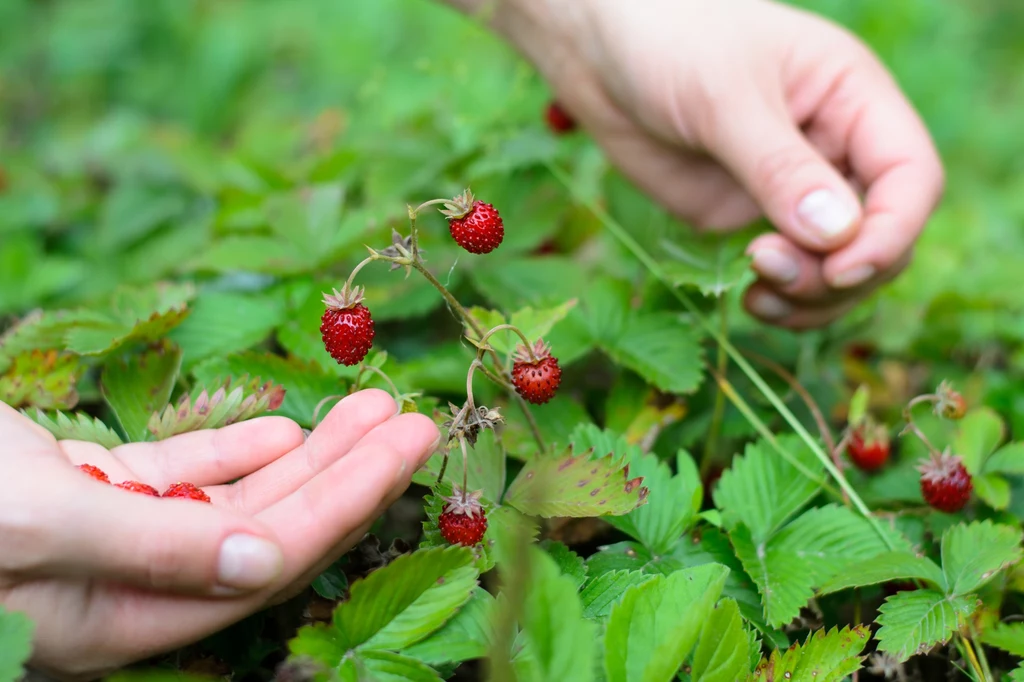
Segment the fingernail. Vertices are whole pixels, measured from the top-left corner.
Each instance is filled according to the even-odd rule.
[[[235,534],[228,537],[221,545],[218,567],[218,580],[221,586],[241,590],[250,590],[264,587],[276,579],[282,570],[283,558],[277,546],[265,539],[245,534]]]
[[[768,319],[775,319],[783,317],[792,312],[792,307],[782,299],[770,294],[763,293],[753,298],[750,304],[754,313],[760,317]]]
[[[832,281],[832,286],[836,288],[850,288],[859,285],[872,277],[876,272],[876,268],[869,264],[864,264],[850,269],[835,276]]]
[[[797,208],[797,216],[806,228],[822,238],[831,239],[848,230],[853,226],[857,213],[848,204],[829,189],[820,189],[811,192],[802,199]]]
[[[792,282],[799,276],[799,266],[796,260],[790,256],[778,250],[769,248],[764,248],[756,251],[753,258],[753,267],[762,276],[775,282],[784,284]]]

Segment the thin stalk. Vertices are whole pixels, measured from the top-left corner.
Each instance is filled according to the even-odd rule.
[[[527,339],[520,329],[510,324],[502,324],[494,327],[486,332],[478,342],[482,347],[490,337],[495,333],[499,331],[506,330],[512,331],[518,335],[522,341],[528,352],[531,362],[539,362],[531,346],[531,342]]]
[[[987,677],[986,679],[994,679],[983,646],[977,642],[977,635],[972,626],[971,631],[971,638],[975,645],[976,652],[983,671]]]
[[[726,400],[724,392],[720,388],[716,393],[711,421],[700,468],[702,477],[709,471],[717,446],[718,438],[724,414]],[[718,308],[720,320],[720,330],[723,336],[728,336],[727,305],[727,291],[718,297]],[[716,368],[719,375],[726,376],[728,357],[723,347],[719,345],[717,356]]]
[[[352,285],[359,271],[371,262],[379,259],[375,256],[370,256],[359,263],[351,272],[346,282],[345,289],[347,291],[351,291]]]
[[[462,498],[462,502],[465,503],[467,498],[468,478],[468,453],[465,438],[459,438],[463,459],[463,476],[461,492]]]
[[[633,237],[614,219],[592,201],[579,195],[564,172],[549,162],[547,166],[554,176],[585,206],[596,216],[613,236],[629,249],[651,274],[658,279],[693,316],[698,322],[719,345],[724,347],[729,356],[749,379],[768,400],[800,438],[806,443],[828,472],[848,495],[855,507],[872,525],[889,549],[895,549],[895,544],[879,523],[839,469],[835,467],[830,457],[813,438],[775,392],[737,350],[727,338],[720,334],[686,293],[672,286],[661,267]]]
[[[394,383],[388,376],[388,375],[376,366],[363,364],[361,367],[357,376],[356,386],[359,386],[359,379],[365,370],[378,375],[384,380],[391,390],[397,402],[401,394]]]
[[[473,318],[469,314],[454,296],[419,261],[413,260],[411,265],[425,277],[430,284],[434,286],[457,316],[463,323],[469,325],[478,336],[483,336],[484,331],[478,322]]]
[[[442,483],[448,465],[450,450],[446,445],[444,451],[441,468],[435,485],[438,486]]]
[[[960,637],[965,654],[972,668],[977,675],[979,680],[986,682],[990,681],[991,677],[986,675],[979,661],[972,645],[970,637]]]

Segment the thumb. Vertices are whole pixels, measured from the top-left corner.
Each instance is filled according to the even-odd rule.
[[[22,573],[52,575],[69,575],[121,582],[147,589],[189,594],[230,595],[261,589],[276,581],[283,569],[283,556],[273,533],[255,520],[233,511],[194,501],[151,497],[86,482],[81,486],[70,484],[73,495],[54,496],[36,522],[44,525],[37,534],[38,549],[30,553],[29,564]]]
[[[762,99],[730,109],[734,112],[741,111],[745,114],[724,117],[709,150],[745,187],[779,231],[799,245],[811,251],[831,251],[851,241],[856,233],[862,214],[860,203],[850,186],[840,174],[809,142],[793,122],[784,105],[773,106]]]

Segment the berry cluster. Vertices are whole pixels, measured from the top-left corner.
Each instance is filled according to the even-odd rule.
[[[162,494],[155,488],[147,484],[132,480],[128,480],[113,484],[114,487],[155,497],[170,498],[181,498],[210,503],[211,499],[202,489],[189,482],[180,482],[173,484]],[[81,464],[77,468],[96,480],[107,484],[111,483],[108,475],[101,469],[91,464]]]

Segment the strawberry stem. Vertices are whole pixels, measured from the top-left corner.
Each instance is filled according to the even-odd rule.
[[[371,262],[380,259],[376,256],[369,256],[358,264],[352,271],[347,279],[344,291],[348,292],[352,290],[353,283],[356,276],[361,269]]]
[[[363,362],[361,364],[355,380],[355,388],[359,388],[362,375],[366,371],[377,374],[384,380],[391,390],[396,402],[400,402],[401,394],[389,376],[376,366],[368,365]]]
[[[483,346],[490,337],[495,333],[499,331],[506,330],[512,331],[520,337],[529,354],[531,362],[535,363],[539,361],[532,348],[531,343],[525,336],[521,330],[513,325],[509,324],[502,324],[494,327],[486,332],[477,344]]]
[[[465,437],[459,439],[461,449],[463,457],[463,477],[461,493],[461,500],[464,505],[467,501],[468,477],[468,452]]]
[[[434,205],[451,203],[452,199],[448,198],[439,198],[426,201],[415,208],[409,208],[409,218],[414,220],[422,209]]]
[[[319,413],[322,407],[327,401],[345,397],[341,395],[332,395],[324,398],[319,401],[315,408],[311,422],[311,426],[314,430],[318,423],[318,419]]]

